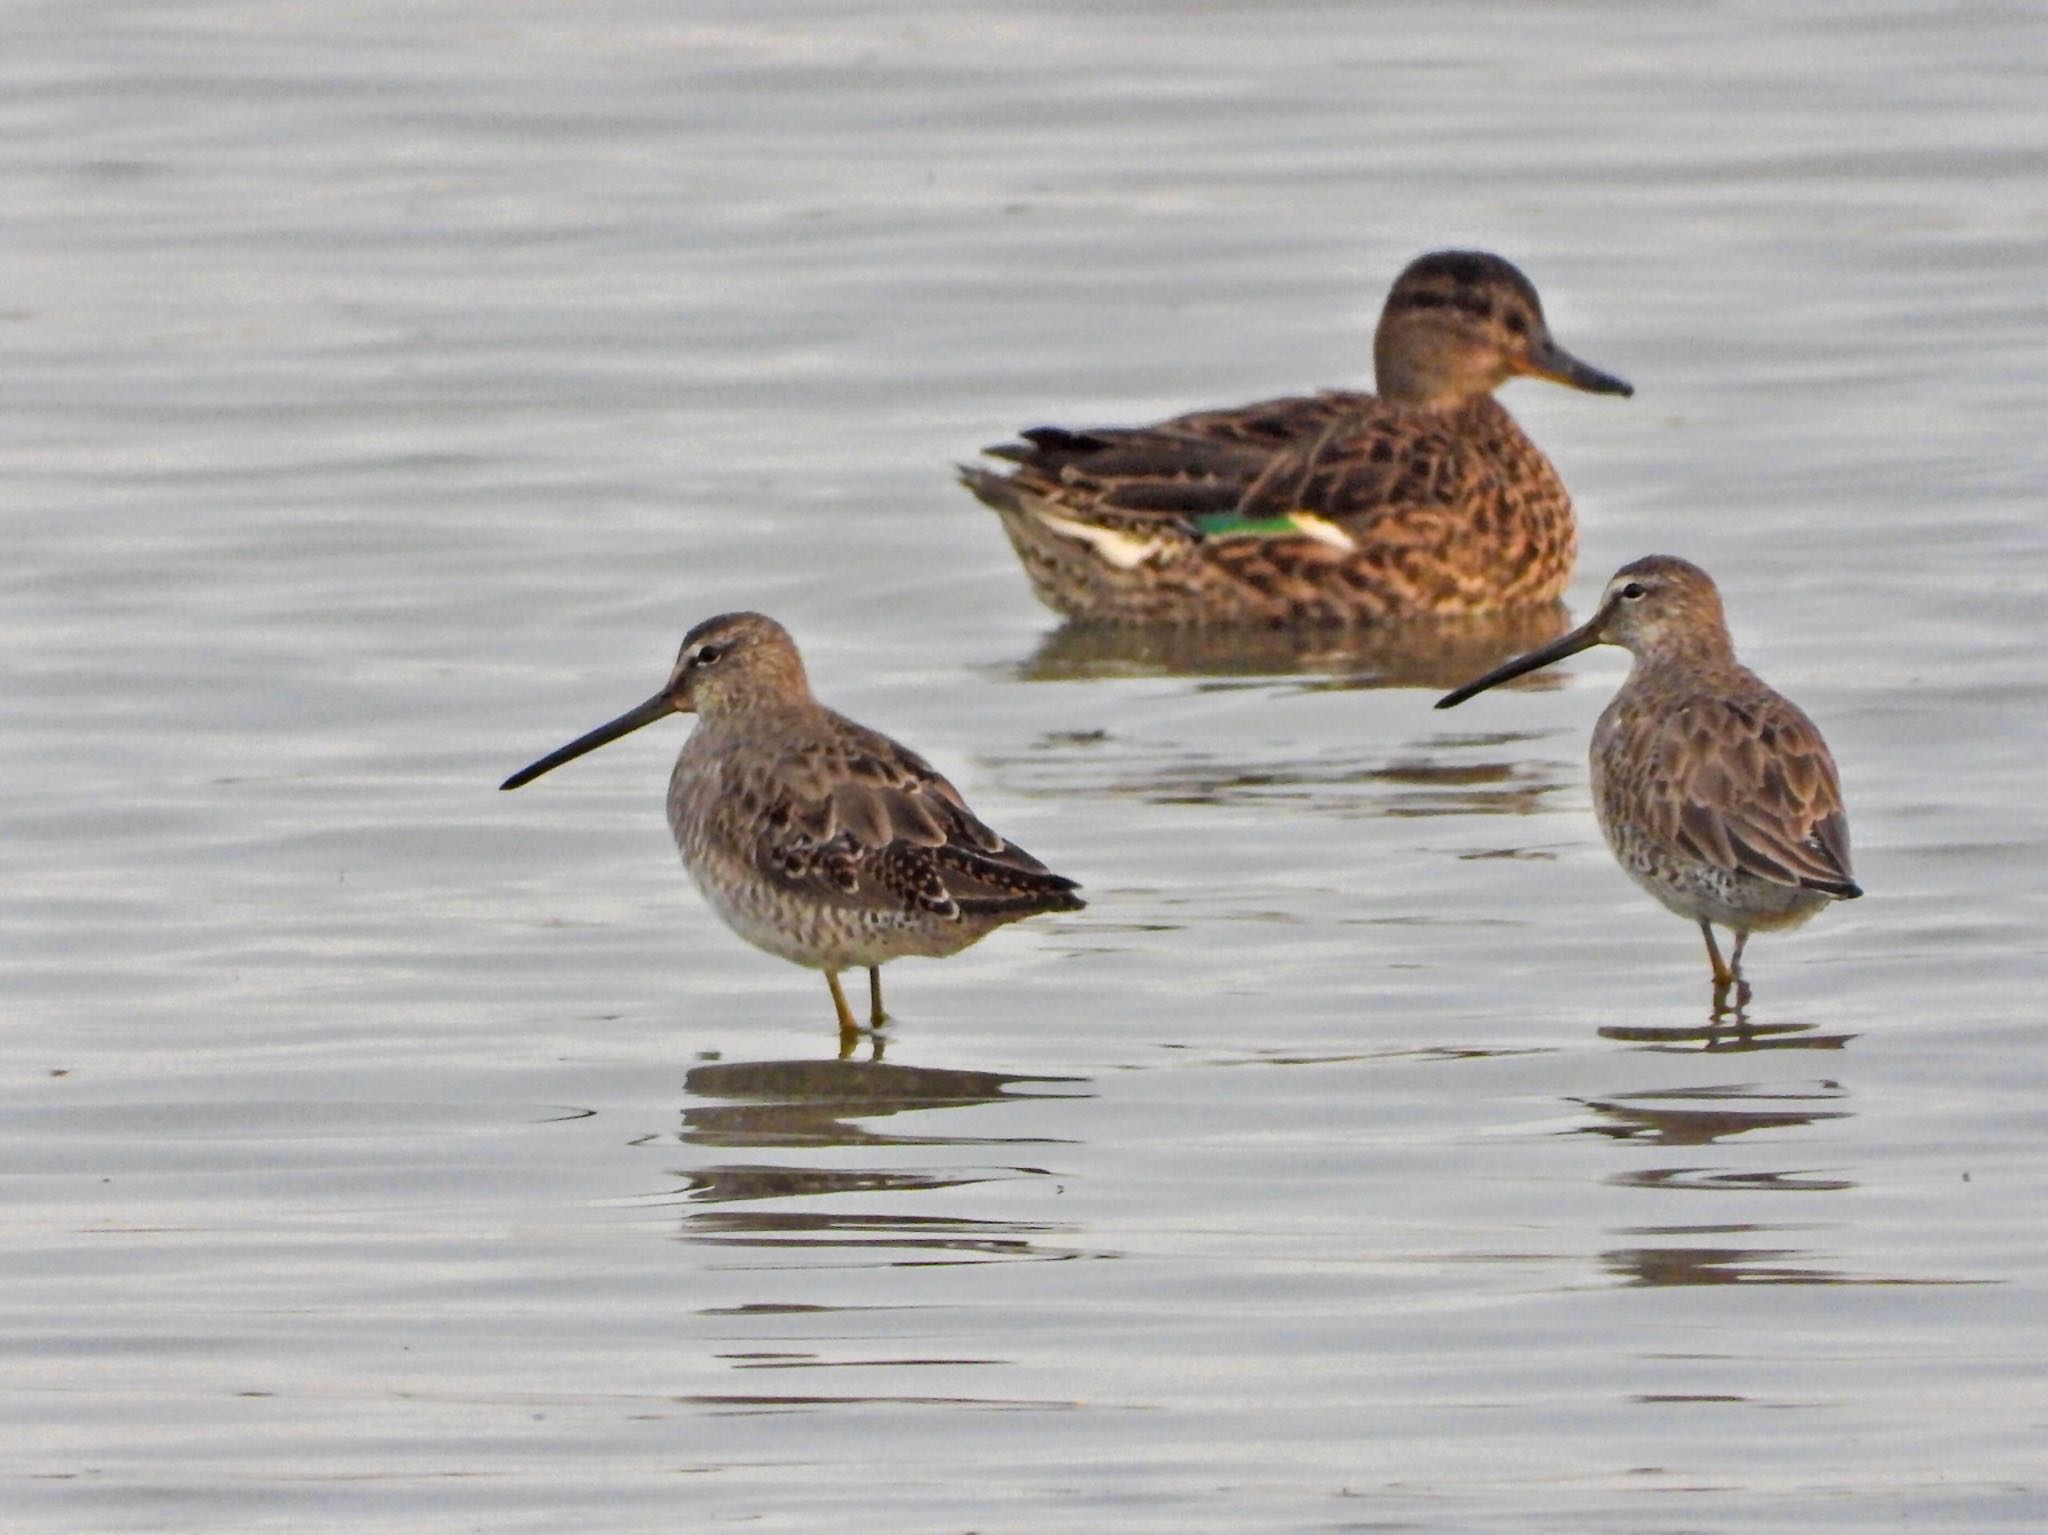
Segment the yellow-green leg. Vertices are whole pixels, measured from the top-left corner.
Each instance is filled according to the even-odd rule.
[[[841,1053],[842,1058],[848,1055],[860,1036],[860,1029],[840,984],[838,972],[829,969],[824,971],[835,1009],[839,1026]]]
[[[1725,989],[1734,979],[1734,973],[1724,961],[1711,926],[1706,920],[1702,919],[1699,925],[1709,957],[1716,989]]]
[[[879,966],[869,966],[868,971],[870,986],[871,1018],[871,1027],[880,1028],[889,1021],[883,1004],[881,983]]]
[[[1729,990],[1736,980],[1736,974],[1724,961],[1709,921],[1701,918],[1699,925],[1709,957],[1713,978],[1713,1016],[1716,1020],[1728,1011]],[[1738,934],[1738,956],[1740,939]]]

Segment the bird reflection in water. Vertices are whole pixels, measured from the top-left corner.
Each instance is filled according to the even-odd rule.
[[[696,1207],[685,1218],[684,1234],[690,1241],[740,1247],[793,1249],[791,1264],[826,1248],[884,1263],[937,1263],[1063,1259],[1085,1254],[1047,1241],[1073,1229],[1056,1223],[870,1208],[790,1209],[783,1201],[831,1196],[900,1197],[977,1185],[1052,1178],[1046,1167],[1009,1163],[876,1168],[828,1164],[731,1162],[686,1169],[682,1188],[668,1198]],[[987,1109],[1028,1100],[1091,1097],[1086,1078],[1036,1076],[840,1059],[713,1063],[691,1069],[684,1085],[695,1101],[683,1109],[680,1140],[687,1145],[733,1148],[1007,1147],[1062,1144],[1046,1137],[912,1132],[869,1124],[919,1111]]]
[[[1592,1112],[1592,1118],[1574,1132],[1641,1144],[1697,1146],[1711,1144],[1750,1131],[1787,1129],[1850,1116],[1848,1109],[1807,1106],[1837,1102],[1845,1095],[1835,1083],[1822,1081],[1807,1092],[1772,1090],[1746,1085],[1709,1086],[1625,1094],[1609,1099],[1571,1099]]]
[[[1757,1130],[1798,1130],[1829,1120],[1847,1120],[1850,1111],[1839,1106],[1845,1095],[1839,1086],[1824,1080],[1804,1091],[1731,1085],[1724,1087],[1682,1087],[1649,1093],[1625,1093],[1613,1099],[1573,1099],[1594,1114],[1576,1133],[1647,1146],[1713,1146]],[[1851,1181],[1805,1169],[1739,1169],[1689,1167],[1633,1167],[1608,1179],[1608,1183],[1629,1189],[1745,1189],[1807,1194],[1855,1187]]]
[[[1752,1132],[1791,1132],[1853,1115],[1840,1084],[1824,1079],[1801,1085],[1728,1084],[1627,1093],[1607,1098],[1570,1100],[1589,1112],[1572,1134],[1602,1138],[1635,1147],[1678,1148],[1715,1147]],[[1786,1234],[1823,1229],[1809,1224],[1723,1222],[1626,1227],[1612,1233],[1628,1242],[1598,1255],[1604,1270],[1631,1287],[1758,1284],[1947,1283],[1943,1280],[1876,1279],[1825,1266],[1816,1254],[1784,1243]],[[1636,1189],[1759,1194],[1837,1192],[1855,1188],[1855,1180],[1806,1168],[1772,1169],[1679,1165],[1632,1168],[1604,1179],[1611,1185]]]
[[[1725,1236],[1757,1233],[1770,1228],[1741,1224],[1720,1227],[1670,1228],[1673,1233],[1724,1236],[1722,1245],[1674,1247],[1659,1246],[1618,1248],[1600,1254],[1601,1265],[1611,1274],[1633,1287],[1757,1284],[1834,1284],[1859,1282],[1842,1271],[1819,1266],[1798,1249],[1726,1245]]]
[[[1026,681],[1069,681],[1163,676],[1246,680],[1305,677],[1328,689],[1447,688],[1565,633],[1570,613],[1560,601],[1501,613],[1437,619],[1415,619],[1353,629],[1260,627],[1174,629],[1068,623],[1047,636],[1035,654],[1017,668],[1016,675]],[[1529,684],[1541,688],[1562,685],[1556,677],[1537,677]]]
[[[1636,1144],[1687,1147],[1716,1146],[1738,1135],[1759,1131],[1786,1131],[1850,1116],[1840,1104],[1846,1095],[1837,1083],[1822,1080],[1806,1091],[1732,1085],[1650,1091],[1601,1100],[1579,1100],[1594,1116],[1576,1132]],[[1853,1181],[1807,1169],[1757,1169],[1685,1165],[1664,1167],[1632,1167],[1605,1180],[1617,1186],[1649,1189],[1829,1191],[1853,1187]]]
[[[1679,1050],[1697,1044],[1703,1052],[1739,1053],[1749,1051],[1785,1049],[1842,1050],[1857,1036],[1853,1033],[1823,1032],[1816,1025],[1802,1022],[1756,1023],[1749,1018],[1746,1000],[1734,1008],[1711,1012],[1701,1024],[1669,1027],[1626,1025],[1604,1025],[1597,1030],[1599,1037],[1625,1043]]]
[[[693,1097],[717,1101],[684,1108],[682,1140],[694,1145],[810,1147],[817,1146],[1015,1144],[1017,1138],[903,1134],[870,1130],[854,1121],[889,1117],[913,1111],[996,1105],[1046,1098],[1090,1098],[1087,1078],[1038,1076],[891,1064],[878,1060],[795,1060],[701,1064],[688,1072],[684,1087]]]
[[[1813,1227],[1739,1224],[1684,1226],[1621,1230],[1616,1235],[1719,1237],[1713,1245],[1620,1247],[1600,1254],[1601,1265],[1610,1273],[1632,1287],[1711,1285],[1814,1285],[1953,1286],[1988,1282],[1964,1277],[1923,1277],[1892,1275],[1860,1275],[1818,1263],[1815,1254],[1796,1248],[1734,1245],[1728,1240]]]

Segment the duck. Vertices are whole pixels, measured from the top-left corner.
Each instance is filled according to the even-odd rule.
[[[961,483],[999,517],[1038,598],[1061,615],[1083,623],[1164,626],[1358,626],[1405,618],[1497,612],[1558,601],[1573,574],[1579,538],[1571,499],[1555,468],[1493,396],[1508,379],[1527,375],[1595,394],[1632,396],[1632,385],[1573,356],[1552,338],[1535,285],[1507,259],[1484,251],[1440,250],[1415,258],[1391,286],[1373,342],[1376,392],[1327,391],[1181,415],[1148,426],[1078,430],[1040,426],[984,451],[1012,469],[960,466]]]

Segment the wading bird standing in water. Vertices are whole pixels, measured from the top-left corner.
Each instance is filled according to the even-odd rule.
[[[581,755],[672,713],[696,713],[700,719],[678,755],[667,794],[668,819],[686,868],[715,912],[738,935],[761,949],[825,974],[846,1050],[860,1030],[839,983],[839,971],[864,966],[870,981],[871,1028],[886,1022],[878,967],[901,956],[949,956],[1010,922],[1036,914],[1082,908],[1075,885],[980,822],[951,784],[913,751],[823,706],[812,695],[797,648],[784,627],[764,615],[741,612],[708,619],[687,633],[665,688],[646,702],[512,775],[501,787],[512,790]]]
[[[1699,924],[1713,969],[1715,1014],[1726,1012],[1731,990],[1738,1015],[1751,994],[1740,967],[1750,933],[1796,927],[1833,902],[1862,895],[1852,871],[1849,832],[1835,764],[1817,728],[1803,712],[1737,661],[1716,586],[1704,570],[1680,559],[1652,555],[1625,566],[1612,578],[1594,615],[1582,627],[1459,688],[1438,701],[1437,708],[1450,708],[1488,688],[1604,642],[1632,652],[1632,671],[1595,726],[1590,754],[1593,801],[1606,841],[1624,871],[1668,909]],[[1733,952],[1725,964],[1712,926],[1733,931]]]

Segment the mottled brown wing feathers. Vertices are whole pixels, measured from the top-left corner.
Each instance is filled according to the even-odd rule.
[[[1185,441],[1198,441],[1253,450],[1262,456],[1298,445],[1319,436],[1332,421],[1348,419],[1374,407],[1375,397],[1367,393],[1327,391],[1311,395],[1282,397],[1240,406],[1190,412],[1137,431]]]
[[[1080,431],[1040,427],[1024,433],[1025,442],[990,448],[991,455],[1018,463],[1017,486],[1089,519],[1181,519],[1236,512],[1253,521],[1305,512],[1337,524],[1362,542],[1422,543],[1442,540],[1444,514],[1473,498],[1471,457],[1462,447],[1474,424],[1461,419],[1439,422],[1391,411],[1369,394],[1330,393],[1268,401],[1237,409],[1194,413],[1147,427]]]
[[[1853,878],[1847,817],[1842,811],[1836,810],[1820,819],[1814,826],[1813,836],[1820,849],[1842,879],[1842,887],[1824,885],[1815,887],[1844,898],[1853,898],[1863,893]]]
[[[1144,427],[1077,431],[1047,426],[1023,432],[1024,442],[989,448],[991,456],[1015,462],[1017,486],[1084,516],[1173,519],[1225,513],[1238,509],[1249,491],[1275,468],[1276,456],[1314,448],[1336,426],[1373,404],[1371,395],[1330,393],[1266,401],[1240,408],[1193,413]],[[987,496],[973,478],[968,483]]]
[[[779,883],[840,905],[879,912],[904,911],[943,917],[1079,909],[1074,882],[1056,874],[974,817],[954,788],[916,753],[835,714],[829,744],[815,742],[762,764],[765,835],[755,843],[761,871]]]
[[[1243,497],[1241,509],[1247,517],[1280,516],[1303,511],[1337,524],[1362,542],[1383,543],[1408,523],[1438,523],[1470,499],[1473,487],[1464,482],[1469,472],[1458,438],[1450,432],[1369,412],[1355,419],[1333,422],[1321,436],[1275,458]]]
[[[1861,895],[1851,868],[1848,831],[1835,766],[1821,735],[1804,713],[1753,677],[1733,696],[1702,697],[1669,717],[1675,721],[1662,741],[1663,769],[1657,777],[1670,788],[1665,810],[1676,842],[1707,862],[1779,884],[1797,886],[1845,898]]]

